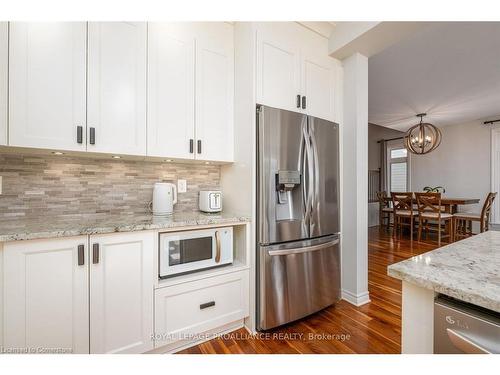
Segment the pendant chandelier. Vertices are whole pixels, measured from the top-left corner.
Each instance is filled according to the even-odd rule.
[[[427,113],[421,113],[416,115],[420,120],[419,124],[412,126],[407,132],[404,138],[406,149],[414,154],[426,154],[437,148],[440,144],[442,136],[440,130],[435,126],[429,123],[423,123],[423,118]]]

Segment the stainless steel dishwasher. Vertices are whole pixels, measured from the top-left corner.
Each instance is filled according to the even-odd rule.
[[[495,312],[478,307],[443,296],[436,298],[434,309],[434,353],[439,354],[461,354],[465,353],[470,354],[496,354],[500,353],[500,314]]]

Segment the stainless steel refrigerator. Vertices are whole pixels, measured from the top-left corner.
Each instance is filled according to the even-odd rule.
[[[298,113],[257,105],[257,112],[257,159],[257,325],[259,330],[266,330],[296,320],[327,307],[340,299],[339,203],[339,145],[338,124]]]

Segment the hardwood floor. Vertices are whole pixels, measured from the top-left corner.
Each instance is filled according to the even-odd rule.
[[[388,265],[437,248],[437,243],[433,241],[418,242],[409,240],[409,235],[394,241],[392,234],[375,227],[369,229],[368,259],[370,303],[356,307],[343,300],[336,304],[311,316],[256,336],[251,336],[244,328],[185,350],[179,353],[215,354],[244,353],[264,354],[271,353],[400,353],[401,337],[401,282],[388,276],[385,271]]]

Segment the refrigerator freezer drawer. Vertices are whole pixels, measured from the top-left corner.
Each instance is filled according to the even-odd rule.
[[[334,303],[340,299],[340,261],[339,240],[337,235],[316,239],[276,245],[259,247],[259,287],[258,328],[263,331],[304,317],[322,309]]]
[[[434,353],[441,354],[475,354],[500,353],[500,314],[492,312],[463,303],[443,297],[439,297],[435,302],[434,315]]]

